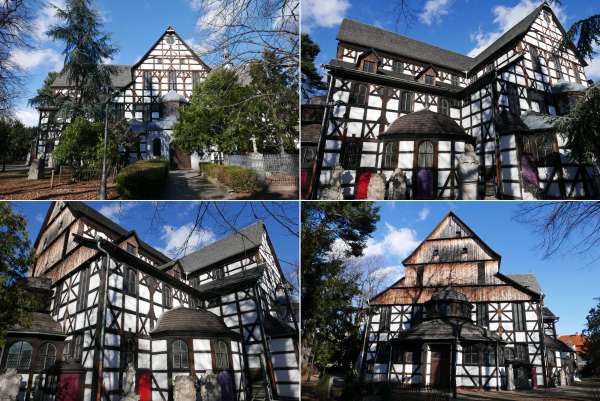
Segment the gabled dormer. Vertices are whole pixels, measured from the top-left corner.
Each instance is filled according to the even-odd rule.
[[[415,80],[428,85],[435,86],[438,75],[437,70],[431,65],[426,66],[415,76]]]
[[[373,73],[377,73],[381,64],[382,59],[377,53],[374,49],[370,49],[358,56],[357,61],[355,65],[357,69],[364,72]]]

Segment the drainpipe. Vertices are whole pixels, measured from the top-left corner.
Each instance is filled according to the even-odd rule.
[[[98,374],[96,394],[96,400],[100,401],[103,384],[103,374],[104,352],[105,349],[104,344],[106,317],[106,313],[108,297],[107,290],[108,292],[108,285],[110,265],[110,255],[101,245],[101,239],[98,235],[96,238],[98,249],[105,254],[105,268],[106,266],[103,288],[103,306],[104,310],[102,314],[99,343],[101,350],[101,357],[98,369]]]
[[[544,387],[548,388],[548,382],[546,360],[546,350],[544,341],[545,337],[545,333],[543,320],[544,294],[542,293],[540,297],[539,309],[539,313],[538,317],[539,321],[540,341],[540,348],[542,369],[543,379],[543,383]]]

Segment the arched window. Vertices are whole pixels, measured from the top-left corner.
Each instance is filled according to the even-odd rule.
[[[188,351],[187,346],[184,341],[180,340],[175,340],[172,344],[172,355],[173,369],[185,369],[189,368]]]
[[[51,343],[43,343],[39,349],[36,360],[36,370],[44,370],[54,365],[56,358],[56,350],[55,346]]]
[[[32,346],[28,342],[20,341],[11,345],[9,349],[6,364],[6,368],[9,369],[11,368],[25,370],[29,369],[31,364],[32,350]]]
[[[364,105],[367,103],[368,89],[366,85],[362,84],[355,84],[350,101],[351,104],[356,105]]]
[[[229,369],[230,366],[229,361],[229,356],[228,347],[226,342],[222,340],[219,340],[214,343],[215,369]]]
[[[349,141],[344,144],[341,163],[343,168],[348,169],[356,169],[360,166],[361,150],[360,151],[361,143],[353,141]]]
[[[433,168],[433,161],[434,151],[433,144],[429,141],[424,141],[419,144],[418,151],[418,168]]]
[[[163,285],[163,302],[165,307],[168,308],[172,308],[173,303],[172,300],[172,292],[170,287],[164,284]]]
[[[450,115],[450,108],[448,99],[442,98],[440,99],[439,112],[442,114],[448,116]]]
[[[160,138],[154,138],[152,144],[153,144],[152,149],[153,147],[153,155],[159,157],[161,156],[161,148],[162,146]]]
[[[177,89],[177,76],[175,71],[173,70],[168,72],[168,90],[171,91],[176,91]]]
[[[386,142],[384,144],[383,151],[382,168],[393,168],[395,169],[398,165],[398,142]]]

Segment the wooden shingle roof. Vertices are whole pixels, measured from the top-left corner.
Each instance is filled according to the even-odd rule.
[[[231,338],[238,338],[239,334],[228,328],[220,317],[212,313],[205,310],[182,307],[177,307],[163,313],[158,319],[156,326],[150,333],[152,337],[169,336],[169,335],[178,336],[204,337],[208,338],[225,336]]]
[[[465,130],[451,118],[443,114],[424,109],[419,111],[407,114],[396,119],[380,137],[385,138],[394,136],[415,135],[429,135],[433,136],[453,134],[451,135],[467,136]]]

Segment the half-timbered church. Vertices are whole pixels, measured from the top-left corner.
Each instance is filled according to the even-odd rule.
[[[171,142],[172,131],[179,117],[178,109],[189,102],[194,87],[206,77],[210,68],[178,34],[171,26],[165,31],[138,62],[133,65],[112,65],[111,81],[113,92],[109,107],[111,118],[117,121],[124,119],[128,121],[133,132],[138,134],[139,144],[129,155],[129,160],[146,159],[156,159],[171,160],[177,167],[184,168],[197,167],[199,160],[215,158],[214,149],[207,149],[205,155],[187,154]],[[47,164],[52,165],[52,151],[59,141],[61,132],[68,120],[56,116],[57,109],[53,107],[41,107],[39,111],[39,125],[37,143],[31,158],[36,159],[44,158]],[[56,96],[78,96],[64,70],[51,85]]]
[[[139,238],[136,232],[126,230],[87,205],[76,202],[54,202],[50,206],[35,244],[37,260],[31,272],[31,288],[45,300],[34,314],[31,327],[10,329],[0,363],[0,369],[15,368],[22,376],[20,400],[119,400],[123,395],[127,370],[135,369],[135,392],[141,401],[173,401],[173,380],[180,375],[202,378],[210,372],[218,378],[223,401],[262,400],[299,400],[298,347],[298,325],[289,293],[289,284],[284,277],[264,223],[259,221],[179,259],[171,259]]]
[[[558,319],[545,305],[545,296],[534,274],[503,274],[500,270],[501,257],[451,211],[403,262],[404,276],[370,300],[371,314],[366,326],[365,343],[361,371],[366,380],[429,386],[446,390],[458,387],[473,387],[497,390],[504,389],[525,389],[541,386],[559,386],[573,383],[576,368],[573,350],[557,338],[555,324]]]
[[[565,30],[548,4],[543,3],[474,58],[469,57],[363,23],[346,19],[342,23],[337,36],[337,56],[325,66],[329,75],[329,87],[317,158],[310,186],[313,198],[322,197],[326,188],[339,187],[344,199],[367,199],[369,183],[374,175],[381,175],[389,187],[393,175],[403,172],[407,190],[398,195],[387,189],[386,198],[448,199],[464,198],[462,185],[473,178],[467,173],[469,165],[461,172],[461,163],[475,162],[476,198],[530,199],[535,198],[589,198],[597,195],[597,170],[591,165],[575,163],[568,155],[565,139],[553,129],[552,116],[567,114],[590,85],[584,71],[586,63],[573,46],[560,47]]]

